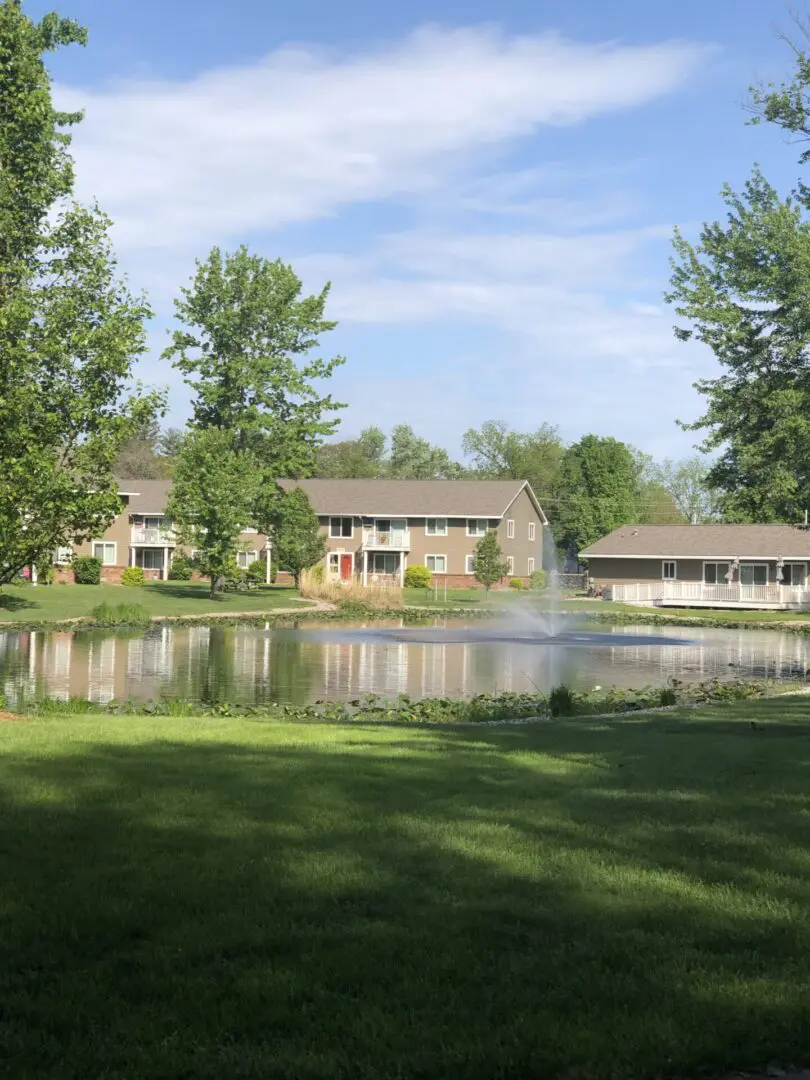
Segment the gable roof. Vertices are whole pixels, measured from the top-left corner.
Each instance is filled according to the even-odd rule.
[[[790,525],[630,525],[622,526],[579,552],[582,557],[672,558],[769,558],[810,558],[810,531]]]
[[[304,489],[317,515],[340,515],[366,517],[411,517],[438,516],[452,518],[501,518],[525,488],[543,524],[548,522],[527,481],[506,480],[438,480],[304,479],[299,481],[281,480],[281,486],[288,489],[298,486]]]
[[[138,514],[160,514],[164,513],[172,485],[171,480],[124,480],[119,482],[120,494],[129,494],[128,512]]]

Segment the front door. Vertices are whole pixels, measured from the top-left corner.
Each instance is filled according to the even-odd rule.
[[[350,580],[352,576],[353,558],[352,554],[341,554],[340,559],[340,575],[342,581]]]

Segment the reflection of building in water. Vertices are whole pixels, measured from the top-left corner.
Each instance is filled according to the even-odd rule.
[[[47,681],[47,691],[49,696],[62,700],[68,700],[71,695],[71,667],[73,634],[69,633],[54,633],[45,636],[42,664],[42,672],[45,676]]]

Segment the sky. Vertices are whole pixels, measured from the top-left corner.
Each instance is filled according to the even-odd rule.
[[[458,456],[464,430],[500,419],[523,431],[553,423],[568,442],[588,433],[616,436],[658,457],[688,455],[698,436],[677,427],[703,411],[694,380],[719,374],[711,353],[673,338],[674,311],[664,303],[673,225],[694,238],[702,222],[722,215],[721,184],[742,185],[755,160],[778,187],[790,187],[798,174],[798,151],[772,130],[747,126],[744,105],[750,83],[787,77],[791,58],[777,31],[791,31],[790,8],[779,0],[681,0],[675,5],[636,0],[414,0],[406,5],[305,0],[283,5],[257,0],[141,0],[136,4],[66,0],[58,8],[89,28],[89,44],[50,57],[58,103],[86,111],[73,143],[79,199],[96,199],[113,220],[114,248],[134,290],[146,290],[154,309],[149,354],[138,367],[141,380],[169,388],[169,424],[183,424],[190,397],[180,377],[160,356],[173,323],[173,298],[214,244],[230,250],[245,242],[254,253],[291,263],[310,292],[332,282],[327,314],[340,324],[322,343],[324,354],[347,357],[328,390],[346,405],[340,435],[349,438],[368,425],[406,423]],[[52,4],[28,2],[28,13],[37,17]]]

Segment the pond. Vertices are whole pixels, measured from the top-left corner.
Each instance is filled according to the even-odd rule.
[[[184,626],[156,625],[144,632],[0,632],[0,685],[10,705],[38,696],[75,697],[100,702],[125,698],[156,699],[161,697],[249,703],[272,702],[299,704],[324,699],[350,699],[371,693],[391,697],[404,692],[416,697],[470,695],[481,692],[547,690],[562,680],[581,688],[613,685],[631,687],[664,683],[671,678],[694,681],[712,678],[805,678],[810,670],[810,638],[780,631],[666,627],[598,626],[591,640],[586,629],[569,634],[564,642],[528,640],[484,628],[443,621],[436,629],[402,628],[399,623],[345,624],[324,628],[323,624],[286,628],[239,625]]]

